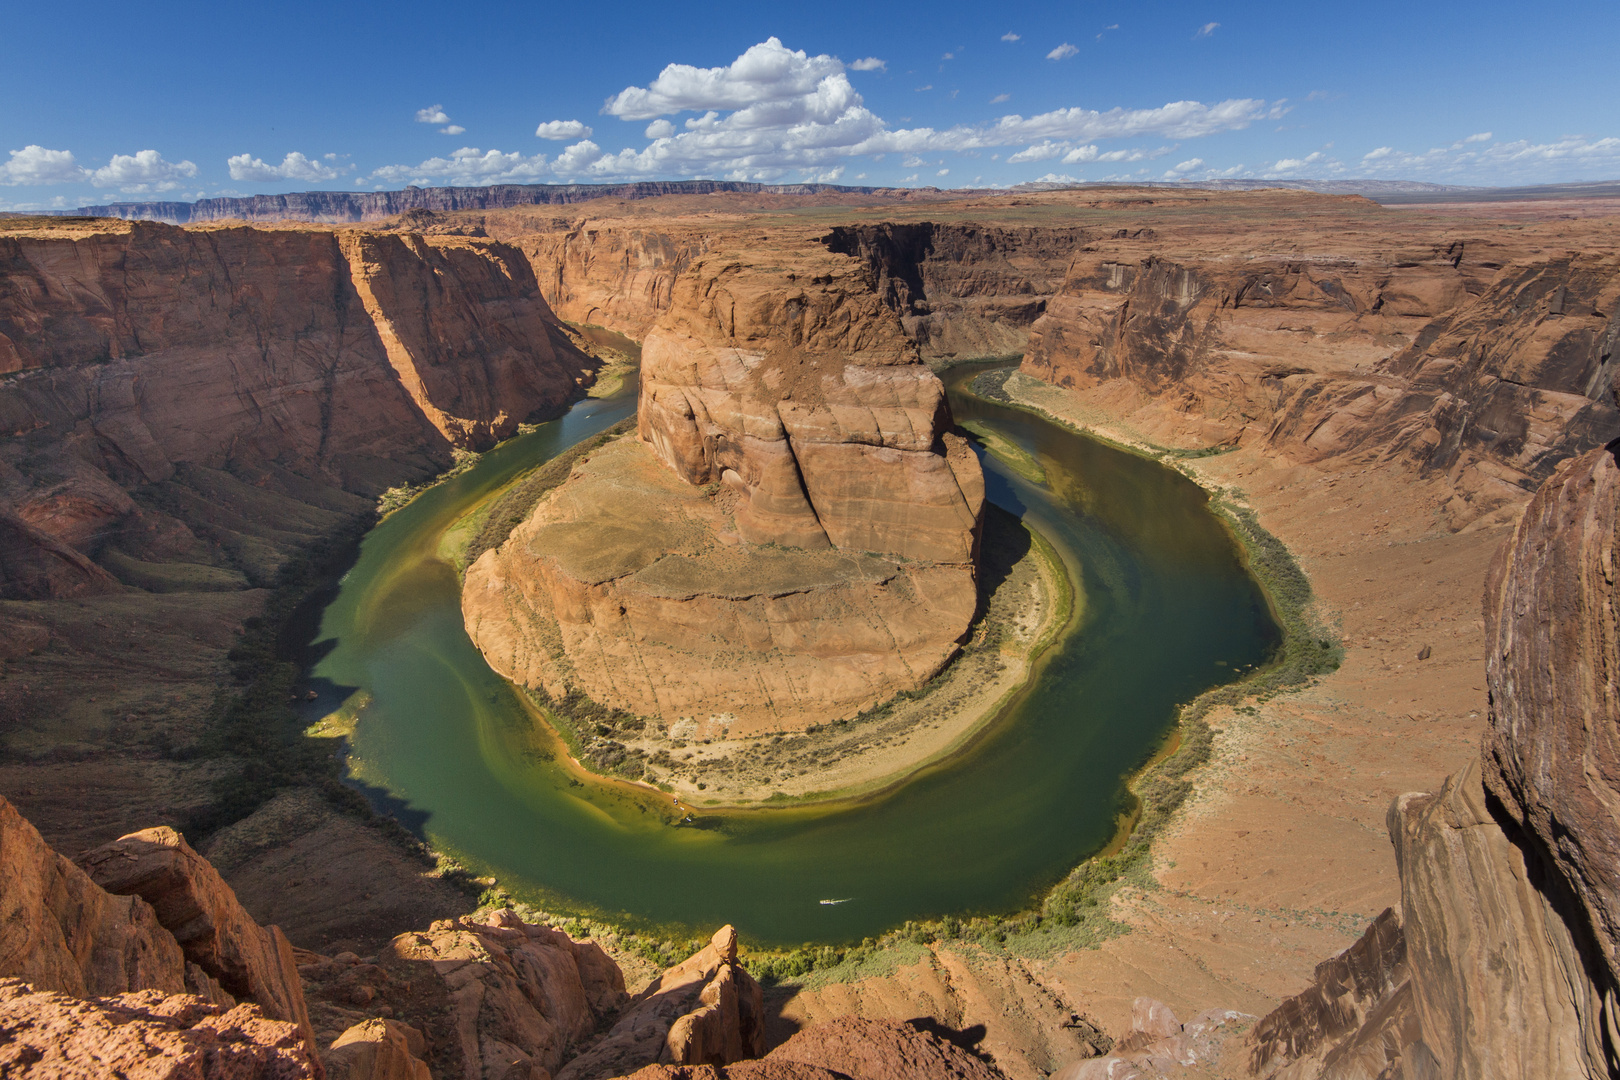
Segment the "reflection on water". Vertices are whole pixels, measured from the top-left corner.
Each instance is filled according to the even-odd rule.
[[[1087,601],[1081,628],[1048,654],[1031,689],[972,752],[868,804],[834,810],[793,809],[698,817],[694,825],[677,825],[668,797],[631,794],[571,779],[519,696],[483,662],[463,631],[454,571],[436,555],[440,535],[455,519],[526,469],[634,412],[634,387],[621,399],[580,403],[566,418],[495,449],[474,469],[432,490],[377,526],[325,615],[316,644],[324,705],[363,687],[373,696],[353,739],[352,773],[407,823],[515,893],[557,910],[579,909],[636,921],[706,927],[728,920],[756,940],[777,943],[848,940],[879,932],[908,918],[1020,908],[1108,839],[1123,796],[1121,778],[1146,759],[1172,724],[1174,707],[1244,665],[1262,662],[1276,635],[1262,598],[1198,488],[1178,473],[953,388],[957,418],[982,423],[1041,463],[1047,483],[1037,486],[986,458],[989,497],[1045,532],[1081,581]]]

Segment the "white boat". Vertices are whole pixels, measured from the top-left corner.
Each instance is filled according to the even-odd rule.
[[[823,899],[818,902],[822,905],[835,905],[849,902],[854,898],[845,898],[843,899]]]

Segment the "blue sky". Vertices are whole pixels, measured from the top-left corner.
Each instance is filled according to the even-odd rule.
[[[1467,184],[1513,184],[1620,178],[1620,2],[1573,2],[1549,10],[1497,3],[1240,4],[1231,2],[892,5],[874,2],[651,4],[336,5],[299,2],[274,5],[76,4],[70,14],[41,3],[11,8],[0,47],[0,208],[69,207],[93,202],[319,189],[362,190],[417,184],[588,182],[696,176],[786,182],[815,179],[855,184],[1007,185],[1042,178],[1371,177]]]

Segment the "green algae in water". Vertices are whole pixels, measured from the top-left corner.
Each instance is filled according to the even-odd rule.
[[[1028,478],[991,455],[984,459],[991,501],[1037,527],[1064,559],[1085,597],[1084,617],[1042,658],[1033,684],[971,751],[874,800],[852,806],[787,808],[728,814],[695,812],[692,825],[679,821],[667,796],[578,782],[558,760],[556,742],[536,730],[532,708],[485,664],[462,629],[456,573],[438,554],[442,531],[523,472],[634,411],[633,400],[584,402],[564,419],[489,452],[474,468],[420,496],[374,529],[322,624],[316,673],[334,706],[361,689],[372,695],[352,738],[352,771],[380,807],[517,895],[558,911],[576,911],[646,925],[704,928],[730,921],[755,942],[782,944],[859,939],[912,919],[1023,909],[1110,838],[1124,801],[1123,778],[1148,759],[1174,721],[1175,707],[1242,668],[1265,661],[1278,637],[1265,602],[1201,489],[1165,466],[1104,446],[1031,415],[952,390],[954,412],[1012,459],[1040,464]]]

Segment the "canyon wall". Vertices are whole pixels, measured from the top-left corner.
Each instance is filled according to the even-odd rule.
[[[688,717],[746,731],[789,729],[848,715],[928,681],[954,654],[978,606],[974,567],[985,488],[978,461],[951,423],[941,383],[925,368],[895,313],[875,294],[866,265],[815,250],[796,254],[789,270],[758,255],[709,252],[675,280],[672,304],[644,339],[637,437],[593,453],[497,550],[486,552],[468,571],[462,602],[471,636],[497,670],[562,699],[576,688],[604,705],[673,722]]]
[[[1620,899],[1614,885],[1620,778],[1614,755],[1620,711],[1620,642],[1616,636],[1616,514],[1620,507],[1619,443],[1565,461],[1539,489],[1497,557],[1486,592],[1490,718],[1481,758],[1435,792],[1402,795],[1387,813],[1401,880],[1401,920],[1388,915],[1351,951],[1318,969],[1316,985],[1256,1025],[1251,1060],[1253,1074],[1280,1078],[1381,1076],[1392,1067],[1406,1077],[1513,1080],[1555,1076],[1600,1080],[1620,1072],[1615,937]]]
[[[868,262],[877,275],[876,290],[886,304],[901,315],[903,326],[926,357],[965,359],[1019,354],[1025,350],[1030,326],[1043,314],[1049,298],[1062,286],[1069,262],[1094,233],[1079,227],[1001,227],[974,223],[954,224],[918,222],[834,227],[822,240],[829,250]]]
[[[1145,435],[1171,445],[1264,441],[1272,453],[1300,462],[1395,462],[1423,476],[1445,476],[1455,491],[1446,510],[1454,527],[1518,504],[1564,459],[1620,432],[1620,417],[1610,393],[1620,335],[1620,260],[1611,254],[1559,254],[1495,239],[1445,241],[1392,250],[1339,242],[1340,253],[1280,257],[1261,250],[1235,258],[1187,257],[1128,237],[1089,245],[1078,255],[1034,330],[1022,370],[1036,378],[1136,410]]]
[[[9,436],[0,447],[0,597],[41,598],[106,590],[112,579],[85,560],[122,529],[135,531],[130,547],[191,547],[175,514],[139,505],[131,492],[187,481],[188,470],[253,472],[247,483],[297,498],[300,480],[363,495],[447,465],[451,447],[483,448],[508,435],[530,414],[556,411],[574,391],[585,364],[557,329],[524,257],[504,245],[467,239],[241,228],[201,231],[142,225],[0,236],[0,430]]]

